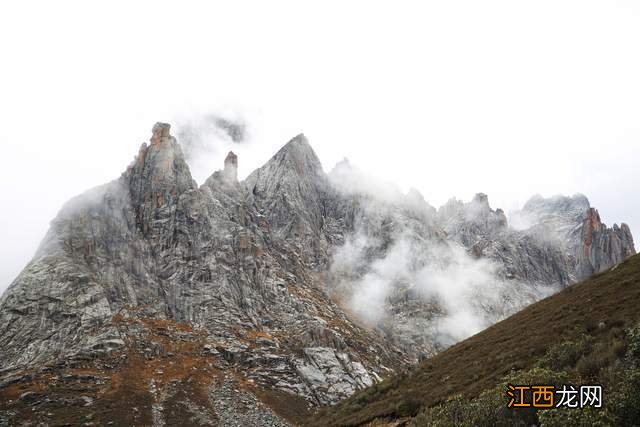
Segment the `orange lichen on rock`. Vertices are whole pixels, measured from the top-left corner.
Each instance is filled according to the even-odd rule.
[[[257,338],[265,338],[271,340],[273,339],[273,336],[266,332],[262,331],[254,330],[249,330],[247,334],[247,338],[254,340]]]
[[[598,211],[594,208],[589,208],[586,214],[587,216],[584,223],[584,248],[583,248],[585,256],[587,256],[589,252],[590,247],[593,241],[593,234],[601,229],[602,225]]]

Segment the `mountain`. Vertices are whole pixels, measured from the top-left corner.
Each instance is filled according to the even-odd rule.
[[[556,207],[525,206],[529,226],[516,231],[501,210],[492,210],[483,193],[467,204],[454,200],[438,210],[428,205],[416,190],[404,195],[391,186],[377,184],[345,161],[327,175],[304,134],[295,137],[262,166],[240,183],[237,178],[238,157],[233,153],[200,187],[193,179],[179,144],[171,135],[168,123],[154,125],[150,142],[143,144],[134,160],[118,179],[71,199],[57,214],[36,254],[0,299],[0,424],[31,423],[108,424],[281,425],[302,420],[313,407],[332,404],[409,367],[539,299],[568,285],[587,269],[602,270],[636,252],[627,226],[610,229],[595,219],[589,206],[568,234],[564,223],[578,220]],[[555,233],[553,238],[542,238],[536,227]]]
[[[637,403],[637,394],[640,390],[640,313],[637,308],[640,301],[640,255],[635,255],[622,263],[581,283],[572,285],[552,296],[533,304],[514,315],[453,346],[421,364],[405,375],[396,376],[357,393],[334,406],[323,410],[306,421],[307,425],[362,425],[377,420],[377,425],[407,425],[416,426],[439,425],[551,425],[637,425],[640,414]],[[602,384],[605,409],[591,411],[576,409],[541,411],[507,409],[507,384]]]
[[[575,266],[574,276],[579,280],[584,279],[595,273],[603,271],[620,262],[635,253],[632,236],[629,227],[624,223],[619,226],[615,224],[611,229],[602,223],[597,209],[591,207],[587,198],[583,195],[578,194],[571,197],[557,196],[546,199],[536,195],[528,201],[520,212],[516,214],[518,220],[528,224],[528,232],[557,240],[572,259]]]
[[[35,257],[12,284],[0,301],[0,368],[7,379],[2,383],[5,403],[9,384],[50,375],[43,367],[53,364],[59,382],[54,387],[65,387],[65,376],[92,373],[85,393],[95,399],[103,393],[123,397],[123,404],[132,399],[141,401],[133,418],[123,422],[149,423],[174,411],[206,413],[197,399],[189,398],[180,408],[170,407],[178,392],[173,381],[192,381],[192,367],[211,366],[211,380],[221,371],[220,383],[243,384],[287,393],[313,405],[333,403],[402,366],[404,362],[379,333],[359,327],[323,292],[320,279],[303,257],[305,249],[299,242],[280,239],[276,234],[288,225],[277,221],[277,203],[266,197],[258,200],[270,209],[268,217],[234,176],[236,159],[230,154],[224,170],[213,174],[200,188],[192,179],[179,145],[169,133],[169,125],[156,124],[150,144],[143,144],[136,158],[119,179],[69,201],[57,216]],[[293,141],[263,168],[280,180],[300,174],[297,143]],[[146,368],[129,374],[142,384],[155,384],[156,395],[148,389],[134,390],[121,376],[139,362]],[[307,160],[319,164],[311,150]]]

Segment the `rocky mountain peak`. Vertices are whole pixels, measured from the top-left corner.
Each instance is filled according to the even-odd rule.
[[[571,243],[572,247],[577,244],[581,226],[587,212],[590,208],[589,200],[583,194],[576,194],[572,196],[557,195],[547,198],[536,194],[526,202],[521,211],[514,213],[511,218],[511,222],[518,229],[535,229],[537,234]]]
[[[230,151],[225,159],[224,164],[224,175],[233,181],[237,181],[238,158],[236,154],[232,151]]]
[[[626,223],[619,227],[615,225],[610,229],[601,221],[599,213],[596,208],[588,208],[584,215],[581,228],[580,239],[575,248],[577,265],[577,273],[579,278],[585,278],[592,274],[603,271],[617,264],[635,253],[635,249],[631,233]]]
[[[264,165],[249,175],[244,182],[245,187],[253,196],[257,204],[267,212],[271,226],[279,232],[289,236],[293,235],[300,236],[304,235],[317,237],[323,224],[322,212],[324,212],[323,204],[330,187],[328,179],[324,173],[320,161],[305,136],[301,134],[292,139],[284,146]]]
[[[145,402],[171,405],[180,381],[191,384],[195,370],[205,390],[221,391],[211,370],[219,372],[227,383],[235,383],[240,372],[246,384],[307,405],[329,404],[377,381],[400,366],[403,359],[378,331],[366,331],[355,324],[329,297],[308,259],[326,252],[329,242],[322,235],[332,194],[315,154],[304,138],[297,137],[249,179],[254,185],[223,180],[225,173],[236,175],[237,157],[230,152],[223,170],[215,172],[202,187],[197,188],[177,142],[171,135],[169,125],[157,124],[152,129],[151,144],[144,144],[132,165],[115,181],[82,198],[53,221],[46,240],[57,243],[45,245],[38,257],[26,267],[0,302],[0,402],[7,401],[2,394],[5,375],[23,375],[21,369],[51,363],[57,366],[88,369],[106,377],[95,387],[118,391],[120,374],[130,383],[137,376]],[[153,407],[138,405],[140,413],[150,418]],[[205,397],[203,405],[218,405],[217,397],[212,403]],[[126,390],[119,401],[127,402],[130,397]],[[248,420],[237,425],[262,425]],[[128,420],[117,425],[137,424]]]
[[[175,178],[181,178],[189,182],[189,188],[192,180],[190,171],[181,148],[174,137],[170,133],[170,125],[165,123],[158,122],[153,127],[149,145],[143,143],[133,164],[131,164],[125,174],[133,174],[145,172],[153,175],[156,180],[167,180]]]
[[[276,154],[261,167],[248,176],[244,183],[255,193],[269,189],[275,191],[275,186],[279,186],[284,183],[298,185],[297,182],[306,182],[309,186],[314,186],[318,179],[322,180],[326,179],[320,162],[316,154],[306,138],[303,134],[299,134],[282,147]]]
[[[598,210],[591,207],[587,209],[585,219],[585,225],[589,230],[590,232],[602,229],[602,224]]]
[[[472,202],[486,207],[489,208],[489,204],[488,197],[485,193],[476,193],[473,198]]]
[[[545,198],[540,195],[536,195],[530,198],[525,204],[522,211],[528,213],[552,215],[570,215],[568,216],[582,215],[590,207],[590,203],[587,197],[582,194],[578,193],[572,196],[557,195],[547,198]]]
[[[207,188],[212,192],[212,196],[222,202],[229,206],[237,204],[238,200],[235,200],[242,194],[242,187],[239,182],[237,174],[238,168],[238,156],[231,150],[227,155],[224,161],[224,166],[222,170],[217,170],[206,180],[201,188]]]
[[[478,240],[501,233],[507,229],[507,219],[502,209],[493,210],[489,203],[488,196],[483,193],[477,193],[470,202],[465,203],[456,199],[451,199],[444,205],[438,209],[437,214],[438,221],[446,233],[453,238],[467,246],[473,246]]]
[[[485,193],[476,193],[473,198],[469,203],[464,204],[464,214],[467,221],[472,222],[484,223],[501,226],[506,226],[506,217],[502,209],[493,210],[490,205],[488,197]]]
[[[143,143],[135,160],[123,175],[122,179],[129,188],[132,205],[136,211],[137,223],[144,233],[153,228],[150,223],[162,216],[170,216],[181,195],[191,190],[195,190],[197,186],[191,175],[189,167],[185,160],[182,150],[176,140],[170,133],[170,125],[165,123],[156,123],[153,127],[149,146]]]
[[[278,166],[286,168],[296,172],[297,174],[306,176],[310,174],[315,175],[322,173],[322,166],[317,156],[305,135],[301,133],[292,139],[279,150],[270,162],[277,162]]]
[[[170,124],[158,122],[152,127],[152,136],[150,140],[151,144],[156,145],[165,142],[170,141],[171,137],[170,132],[170,128],[171,128]]]
[[[303,134],[305,133],[300,133],[294,137],[283,146],[283,149],[291,149],[291,147],[304,147],[304,149],[311,149],[311,151],[313,151],[307,137]]]
[[[631,255],[636,254],[630,230],[625,226],[609,228],[601,220],[598,210],[591,206],[587,197],[579,193],[572,196],[566,196],[558,195],[547,198],[538,195],[533,197],[524,205],[523,209],[512,217],[512,222],[517,224],[529,234],[542,238],[559,242],[570,255],[575,266],[575,279],[580,280],[611,267]]]

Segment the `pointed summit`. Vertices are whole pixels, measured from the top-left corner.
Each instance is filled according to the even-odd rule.
[[[238,181],[238,157],[233,151],[229,151],[224,161],[224,168],[221,170],[217,170],[205,180],[203,186],[209,189],[216,198],[220,201],[228,202],[232,204],[236,203],[235,199],[240,193],[241,187]]]
[[[481,193],[476,193],[473,198],[473,202],[489,205],[488,198],[488,196],[484,193],[479,192]]]
[[[170,129],[171,128],[170,124],[158,122],[152,127],[152,136],[150,140],[151,144],[159,144],[163,142],[171,140]]]
[[[288,144],[297,142],[303,144],[309,145],[309,143],[307,137],[303,134],[305,133],[301,133],[297,135],[288,142]]]
[[[225,159],[224,164],[224,176],[233,181],[237,181],[238,158],[236,154],[232,151],[230,151]]]
[[[293,147],[302,146],[307,147],[311,150],[311,147],[307,138],[304,134],[305,133],[300,133],[290,140],[283,148],[289,146]]]
[[[176,140],[170,133],[170,124],[157,122],[152,129],[152,134],[149,145],[143,143],[134,162],[123,175],[124,182],[128,184],[132,203],[136,212],[136,221],[141,230],[146,233],[151,227],[153,220],[159,218],[158,211],[170,210],[176,204],[179,197],[184,193],[197,187],[193,179],[181,149]]]
[[[285,167],[293,169],[296,173],[301,175],[318,174],[322,173],[322,166],[317,156],[305,135],[300,133],[283,146],[265,165],[265,167],[271,163],[275,163],[279,166]]]
[[[181,148],[174,137],[170,133],[171,125],[159,122],[153,126],[149,145],[143,143],[135,160],[124,174],[131,180],[142,180],[147,185],[165,185],[181,192],[195,187]]]
[[[320,162],[304,134],[299,134],[282,147],[265,165],[251,173],[244,182],[244,186],[255,198],[268,214],[270,223],[273,228],[281,231],[283,236],[296,235],[317,235],[322,225],[323,199],[329,185],[327,177],[324,173]]]
[[[244,183],[249,187],[270,188],[278,184],[287,183],[291,182],[297,186],[303,182],[310,183],[319,179],[326,180],[320,161],[305,136],[301,133],[292,139],[286,144],[268,161],[263,166],[251,173]]]
[[[590,203],[587,197],[581,193],[577,193],[572,196],[566,196],[558,194],[548,198],[545,198],[538,194],[530,198],[524,205],[522,210],[526,212],[541,212],[545,211],[550,212],[555,212],[574,213],[578,215],[583,215],[590,207]]]

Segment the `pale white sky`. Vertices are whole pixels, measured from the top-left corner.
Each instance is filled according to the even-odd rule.
[[[211,113],[241,117],[250,124],[251,143],[238,147],[241,176],[245,176],[296,133],[305,132],[327,170],[345,156],[362,169],[407,189],[413,185],[436,207],[452,196],[468,200],[478,190],[488,193],[492,206],[515,209],[533,194],[585,193],[607,223],[626,221],[640,234],[640,202],[636,173],[640,149],[640,3],[633,1],[366,1],[298,1],[119,2],[3,2],[0,6],[0,143],[3,151],[0,172],[0,292],[8,285],[29,260],[59,207],[72,196],[120,175],[158,120],[179,123]],[[219,167],[226,147],[212,138],[211,172]]]

